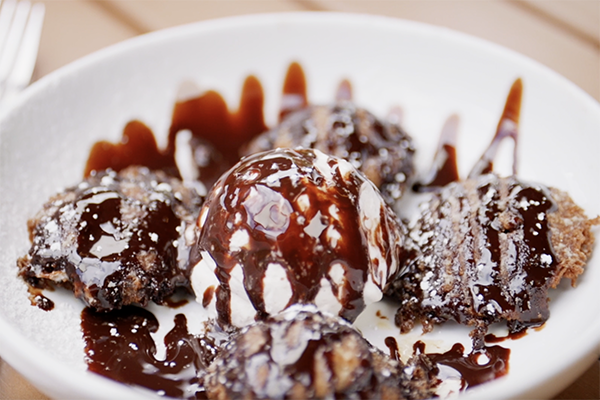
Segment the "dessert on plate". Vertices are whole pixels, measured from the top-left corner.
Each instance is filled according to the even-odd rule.
[[[457,372],[460,390],[507,374],[510,349],[485,346],[485,334],[490,323],[506,321],[513,334],[544,323],[549,316],[548,291],[565,278],[574,282],[582,272],[593,247],[592,225],[600,223],[600,218],[591,219],[562,191],[519,179],[515,173],[504,178],[492,170],[498,144],[508,136],[516,141],[522,88],[520,80],[513,85],[494,140],[466,180],[458,180],[455,145],[457,119],[452,116],[441,138],[433,172],[414,188],[431,194],[409,226],[390,207],[402,207],[414,175],[412,139],[395,123],[383,121],[352,103],[350,84],[342,83],[335,104],[328,106],[308,106],[303,72],[293,63],[286,79],[280,125],[267,131],[262,113],[262,89],[257,78],[247,77],[238,112],[231,114],[216,91],[176,104],[166,150],[159,150],[150,129],[138,121],[127,124],[121,144],[111,146],[103,141],[93,148],[83,181],[51,198],[28,224],[32,247],[18,262],[19,274],[30,288],[32,303],[49,310],[40,289],[63,285],[88,306],[81,315],[88,369],[125,383],[145,387],[162,396],[185,398],[346,398],[423,399],[435,396],[450,367]],[[351,324],[367,306],[382,299],[384,293],[400,303],[395,322],[404,333],[420,321],[426,331],[450,318],[473,327],[473,350],[466,356],[460,343],[444,354],[426,354],[424,343],[416,342],[411,359],[401,362],[395,337],[385,338],[391,355],[373,347]],[[208,314],[176,314],[173,328],[164,338],[166,355],[157,355],[158,319],[146,307],[151,301],[176,307],[170,298],[177,288],[185,288]],[[199,181],[183,181],[175,159],[175,140],[180,130],[191,130],[190,146]],[[204,326],[202,334],[189,333],[187,323],[193,317]],[[203,184],[210,189],[204,198]]]

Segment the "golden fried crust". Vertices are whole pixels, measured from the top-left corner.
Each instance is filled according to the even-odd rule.
[[[592,226],[600,224],[600,215],[590,220],[585,214],[583,209],[576,205],[567,193],[551,187],[551,193],[558,207],[557,211],[547,215],[551,232],[551,242],[559,263],[556,275],[551,285],[552,289],[556,287],[563,277],[571,280],[572,287],[576,285],[577,277],[582,274],[588,259],[591,255],[595,240]]]

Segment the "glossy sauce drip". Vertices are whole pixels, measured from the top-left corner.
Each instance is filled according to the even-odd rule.
[[[395,338],[393,337],[386,337],[384,341],[385,344],[388,348],[390,353],[390,357],[394,360],[396,361],[400,361],[399,351],[398,344]]]
[[[519,77],[512,85],[506,100],[502,115],[499,121],[495,135],[488,148],[470,172],[469,179],[493,172],[493,162],[501,142],[508,137],[512,138],[514,142],[513,167],[513,175],[517,174],[517,152],[518,130],[523,88],[522,81]],[[459,120],[457,115],[452,115],[446,122],[441,133],[436,153],[431,168],[426,177],[413,185],[413,190],[420,192],[434,191],[460,179],[458,172],[456,146]]]
[[[209,91],[198,97],[189,100],[177,102],[174,108],[171,126],[169,132],[169,153],[174,153],[176,135],[183,130],[191,130],[192,138],[190,143],[194,160],[198,168],[200,180],[208,187],[212,186],[219,176],[239,160],[241,147],[253,138],[267,129],[264,121],[263,110],[264,96],[261,84],[254,76],[248,76],[244,83],[237,112],[230,112],[226,103],[222,96],[214,91]]]
[[[264,94],[260,82],[253,76],[248,76],[244,83],[237,112],[230,111],[223,97],[215,91],[208,91],[198,97],[177,102],[174,107],[167,145],[167,149],[159,149],[152,131],[140,121],[131,121],[124,129],[121,142],[115,144],[105,141],[97,142],[92,148],[83,174],[88,177],[92,171],[101,171],[109,168],[118,171],[133,165],[145,166],[153,170],[162,170],[172,176],[181,177],[175,160],[176,135],[183,130],[189,130],[193,134],[190,142],[194,160],[199,172],[200,180],[208,187],[212,186],[216,179],[239,160],[241,148],[259,134],[267,130],[263,115]],[[280,114],[281,118],[294,111],[303,108],[308,104],[304,72],[298,63],[291,63],[283,85],[283,93]]]
[[[509,362],[510,350],[497,346],[486,347],[480,350],[476,350],[466,355],[464,353],[464,346],[459,343],[454,344],[450,351],[443,353],[425,353],[425,345],[423,342],[417,341],[413,347],[416,354],[423,354],[438,366],[430,372],[434,374],[430,378],[440,378],[440,365],[450,367],[455,370],[460,374],[462,390],[496,379],[507,374],[509,370]]]
[[[201,399],[206,398],[200,377],[215,356],[217,350],[211,340],[205,337],[196,337],[188,333],[185,315],[179,314],[174,318],[175,326],[165,337],[166,355],[164,359],[156,359],[156,345],[150,334],[158,330],[158,322],[154,315],[145,309],[133,307],[126,307],[121,310],[107,313],[96,313],[89,308],[83,309],[81,325],[86,346],[86,360],[89,370],[123,383],[147,388],[162,396],[191,399]]]
[[[500,144],[503,140],[509,137],[513,139],[514,144],[513,153],[513,175],[517,175],[517,161],[518,125],[519,123],[523,89],[522,81],[519,77],[512,85],[506,100],[504,109],[498,124],[496,132],[494,137],[488,148],[473,168],[469,174],[469,178],[473,178],[485,174],[493,172],[493,163]]]
[[[170,175],[176,177],[181,177],[175,162],[174,153],[172,150],[163,151],[158,148],[155,137],[150,129],[140,121],[131,121],[125,127],[122,136],[121,142],[115,144],[105,141],[97,142],[92,148],[89,155],[84,172],[84,177],[89,177],[92,171],[102,171],[110,168],[111,169],[118,172],[131,165],[145,166],[153,170],[161,170]]]
[[[530,326],[535,327],[542,325],[549,317],[548,298],[548,290],[556,274],[558,261],[552,247],[551,236],[547,215],[555,211],[557,207],[549,192],[543,188],[525,187],[516,197],[515,201],[521,204],[527,201],[528,207],[519,207],[519,215],[522,219],[524,248],[516,248],[518,260],[523,260],[519,266],[520,270],[514,273],[511,278],[525,283],[519,288],[517,296],[519,300],[515,308],[520,318],[509,323],[509,328],[512,333],[518,332]]]
[[[283,86],[283,94],[280,109],[279,120],[281,121],[288,115],[293,112],[308,106],[307,87],[305,76],[302,68],[298,63],[294,62],[289,66]]]
[[[38,295],[35,299],[36,305],[41,309],[45,311],[50,311],[55,308],[54,307],[55,305],[53,301],[42,295]]]
[[[444,124],[432,165],[428,174],[421,181],[417,182],[413,185],[413,190],[417,192],[425,192],[438,190],[448,184],[459,180],[457,161],[456,144],[458,132],[458,125],[459,119],[457,115],[451,115]]]
[[[215,286],[210,286],[204,291],[202,299],[202,306],[206,308],[210,303],[214,295],[216,290]]]

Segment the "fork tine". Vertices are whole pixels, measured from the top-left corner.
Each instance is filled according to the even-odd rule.
[[[15,87],[20,90],[28,85],[32,76],[38,51],[45,11],[45,7],[43,3],[35,3],[32,7],[19,50],[11,73],[8,79],[11,86]]]
[[[14,63],[17,52],[18,51],[27,20],[27,17],[32,4],[28,1],[20,1],[17,6],[6,40],[4,50],[0,57],[0,84],[3,84],[8,76]]]
[[[9,20],[10,25],[8,29],[3,27],[9,24],[0,26],[7,33],[3,44],[0,36],[0,109],[11,102],[15,96],[29,84],[35,66],[45,11],[45,7],[41,2],[33,5],[27,0],[22,0],[16,4],[13,16],[10,4],[4,3],[0,12],[0,19]]]
[[[2,53],[8,33],[13,15],[16,7],[16,0],[4,0],[1,7],[0,12],[0,58]]]

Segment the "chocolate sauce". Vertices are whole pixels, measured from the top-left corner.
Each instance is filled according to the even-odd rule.
[[[496,379],[507,374],[509,370],[509,361],[510,350],[497,346],[485,347],[479,350],[475,350],[465,356],[464,351],[464,347],[461,343],[454,344],[450,351],[443,353],[425,353],[425,343],[418,341],[413,347],[416,354],[423,354],[438,366],[432,372],[439,377],[440,367],[442,365],[450,367],[457,371],[460,375],[461,381],[461,390],[476,386],[483,383]]]
[[[376,316],[379,318],[384,320],[388,320],[389,318],[386,316],[382,314],[380,310],[377,310],[376,312]]]
[[[45,311],[51,311],[55,306],[54,302],[46,297],[42,295],[39,295],[35,297],[35,299],[36,305],[41,309]]]
[[[175,162],[175,142],[178,132],[189,129],[192,133],[191,146],[200,175],[200,180],[209,187],[226,170],[239,160],[239,148],[253,137],[266,130],[263,114],[263,90],[258,80],[250,75],[246,80],[243,87],[238,112],[230,112],[223,97],[215,91],[209,91],[198,97],[176,103],[174,107],[167,148],[163,150],[158,148],[153,132],[141,122],[135,121],[128,123],[124,130],[122,142],[115,144],[104,141],[98,142],[92,148],[86,166],[84,175],[89,176],[92,171],[101,171],[109,168],[118,171],[132,165],[145,166],[154,170],[162,170],[175,177],[181,177]]]
[[[150,129],[140,121],[131,121],[125,127],[122,136],[121,142],[115,144],[105,141],[97,142],[92,148],[88,157],[84,172],[84,177],[89,177],[93,171],[102,171],[110,168],[111,169],[118,172],[129,166],[135,165],[148,167],[153,170],[161,170],[170,175],[176,177],[180,177],[179,171],[176,165],[173,151],[163,151],[158,148],[155,137]]]
[[[438,145],[430,171],[421,181],[417,182],[413,185],[413,190],[417,192],[425,192],[438,190],[448,184],[459,180],[457,161],[456,146],[459,119],[457,115],[452,115],[446,121],[441,133]]]
[[[216,289],[215,286],[210,286],[203,292],[202,303],[203,307],[208,307],[214,295]]]
[[[386,337],[384,340],[385,345],[388,347],[390,353],[390,357],[394,360],[396,361],[400,361],[399,351],[398,344],[395,338],[393,337]]]
[[[213,342],[208,337],[195,337],[188,332],[185,315],[179,314],[174,318],[175,326],[165,337],[166,354],[164,359],[157,359],[156,354],[156,344],[150,334],[158,330],[159,325],[155,316],[147,310],[135,307],[126,307],[121,310],[98,314],[89,308],[83,309],[81,325],[85,342],[86,361],[89,370],[125,384],[144,387],[154,391],[161,396],[190,399],[206,399],[201,377],[206,368],[213,360],[217,351]]]
[[[480,159],[473,168],[469,174],[469,178],[473,178],[485,174],[490,174],[493,170],[493,162],[498,150],[500,144],[504,139],[509,137],[513,139],[514,144],[513,151],[513,175],[517,175],[518,160],[517,156],[518,128],[522,98],[523,86],[520,77],[512,85],[506,100],[504,109],[498,124],[496,132],[491,143]]]
[[[283,94],[281,102],[279,118],[281,122],[289,114],[308,106],[307,87],[305,75],[303,69],[297,62],[294,62],[289,65],[283,87]]]
[[[222,96],[214,91],[209,91],[196,98],[176,103],[173,112],[171,126],[169,132],[169,145],[167,151],[170,155],[175,153],[175,137],[181,130],[189,130],[193,134],[190,143],[195,163],[198,168],[199,178],[209,189],[220,175],[236,163],[240,157],[240,149],[253,138],[267,129],[264,120],[263,110],[264,96],[261,84],[254,76],[247,76],[243,86],[237,112],[231,112]]]
[[[177,134],[183,130],[189,130],[193,134],[190,143],[194,160],[199,172],[199,179],[210,188],[220,175],[236,163],[241,157],[241,148],[266,129],[263,112],[264,95],[262,86],[256,77],[248,76],[244,83],[237,112],[230,111],[223,97],[215,91],[209,91],[197,97],[176,103],[173,110],[167,148],[159,150],[154,136],[150,129],[139,121],[132,121],[125,127],[121,142],[116,144],[105,141],[98,142],[92,147],[86,166],[84,175],[89,176],[91,172],[112,169],[118,171],[132,165],[145,166],[153,170],[162,170],[174,177],[181,177],[175,161],[175,146]],[[307,106],[306,81],[303,70],[298,63],[291,63],[283,85],[283,93],[280,114],[281,118],[292,112]]]
[[[518,130],[523,88],[522,81],[519,77],[511,86],[496,132],[488,148],[470,172],[469,178],[474,178],[481,175],[493,173],[493,162],[501,142],[508,137],[512,138],[514,142],[513,165],[513,175],[517,174],[517,152]],[[458,130],[458,115],[451,115],[442,129],[436,153],[429,173],[420,181],[413,185],[413,191],[424,192],[438,190],[448,184],[459,180],[457,161],[456,146]]]

